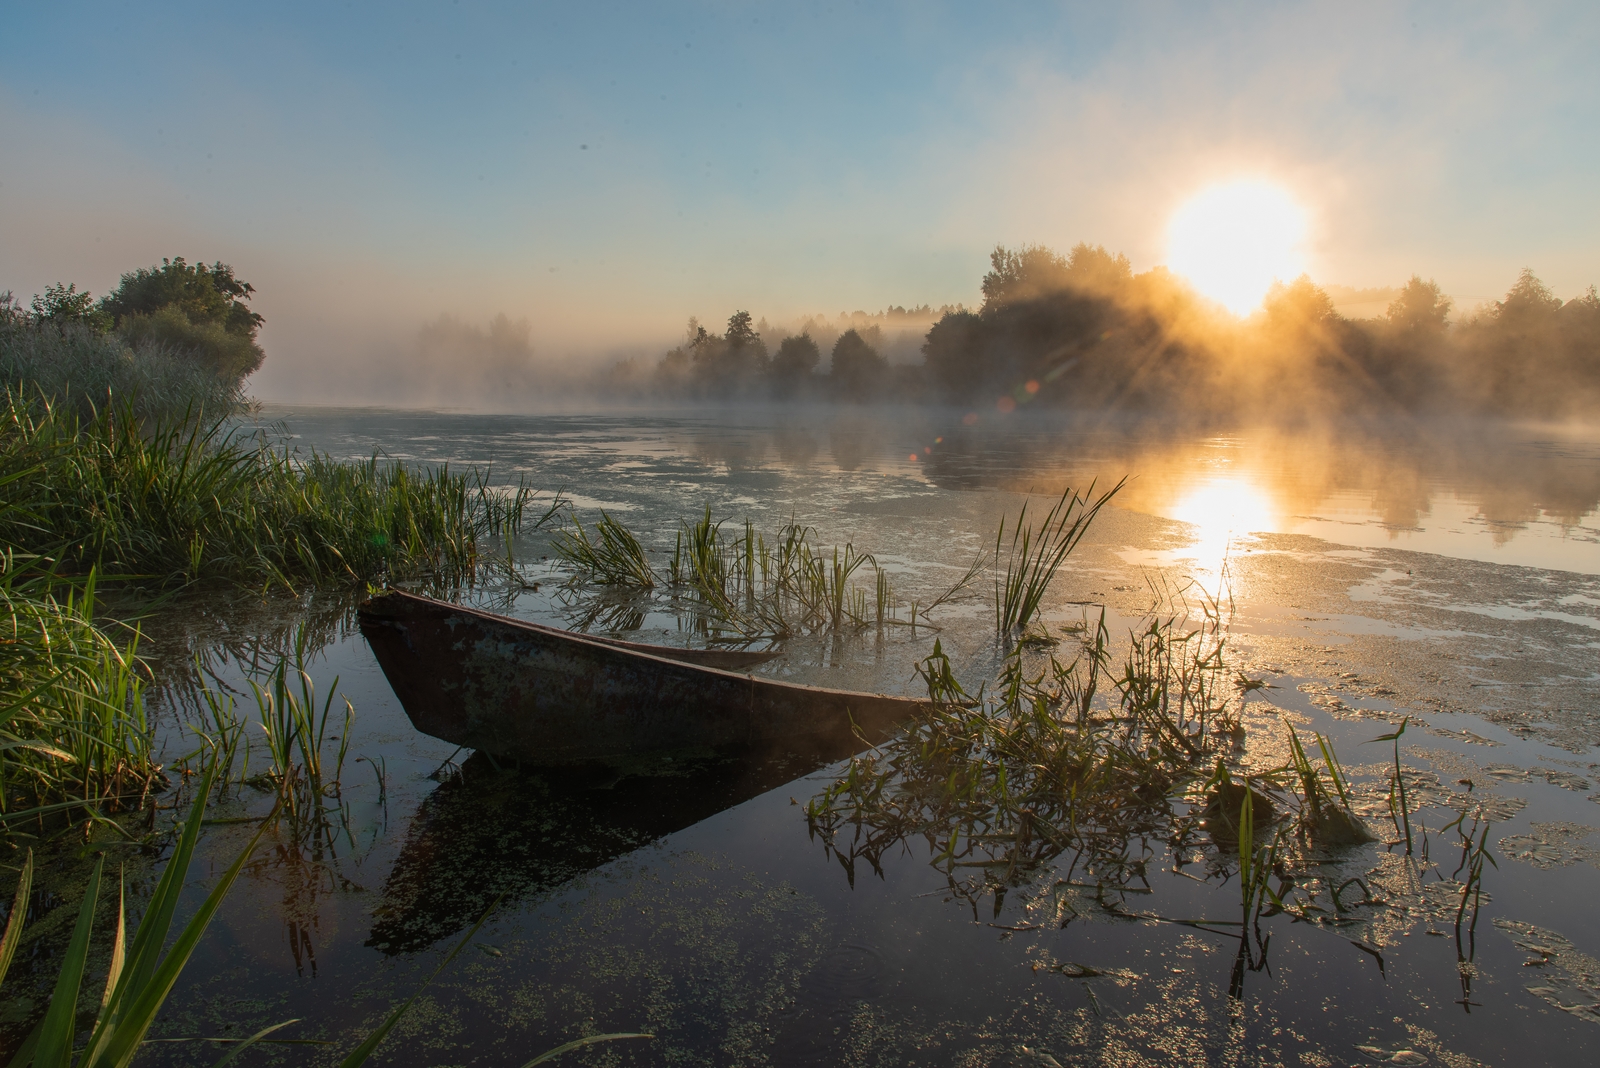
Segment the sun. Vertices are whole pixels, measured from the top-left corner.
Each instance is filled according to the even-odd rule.
[[[1186,201],[1174,214],[1168,228],[1168,268],[1188,279],[1195,289],[1239,315],[1246,315],[1257,307],[1274,280],[1289,281],[1304,272],[1303,249],[1307,227],[1306,212],[1284,188],[1266,179],[1243,178],[1205,188]]]

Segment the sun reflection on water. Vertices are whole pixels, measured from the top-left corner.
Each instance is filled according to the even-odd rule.
[[[1173,506],[1165,510],[1170,517],[1190,525],[1194,540],[1181,554],[1195,559],[1198,580],[1214,595],[1219,593],[1219,581],[1227,556],[1236,549],[1240,539],[1253,533],[1276,530],[1279,522],[1278,511],[1271,497],[1254,481],[1235,475],[1222,475],[1209,478],[1189,487]]]

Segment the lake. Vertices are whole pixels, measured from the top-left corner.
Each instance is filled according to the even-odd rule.
[[[486,469],[494,481],[563,493],[585,525],[605,513],[627,524],[665,568],[679,524],[705,512],[772,535],[789,523],[872,555],[903,603],[930,604],[992,546],[1001,517],[1042,513],[1065,489],[1125,483],[1053,584],[1042,619],[1068,656],[1085,619],[1123,637],[1149,613],[1218,606],[1226,621],[1231,671],[1262,684],[1244,693],[1245,767],[1281,765],[1289,728],[1326,735],[1351,775],[1356,809],[1385,840],[1325,857],[1315,876],[1352,899],[1334,917],[1270,915],[1240,958],[1239,889],[1222,848],[1155,830],[1127,847],[1141,877],[1109,894],[1064,856],[996,894],[978,870],[940,870],[931,842],[910,837],[868,860],[809,825],[805,808],[843,769],[784,754],[743,762],[710,759],[636,775],[542,776],[498,770],[413,730],[358,632],[347,595],[190,597],[159,608],[146,625],[168,754],[188,752],[194,654],[255,713],[245,680],[304,629],[319,693],[335,687],[355,708],[336,828],[311,848],[269,835],[177,986],[152,1037],[239,1036],[296,1017],[279,1035],[333,1044],[261,1046],[244,1057],[277,1064],[331,1064],[425,980],[494,902],[499,904],[376,1054],[382,1064],[516,1066],[583,1033],[652,1032],[563,1055],[569,1064],[1581,1064],[1600,1033],[1600,757],[1600,434],[1586,428],[1380,422],[1175,431],[1150,423],[837,408],[503,416],[383,410],[267,407],[260,421],[292,449]],[[924,693],[914,669],[937,641],[972,690],[1000,666],[989,573],[915,626],[868,627],[845,638],[795,636],[761,672],[801,682],[896,693]],[[630,598],[573,588],[550,548],[552,528],[519,536],[509,563],[455,597],[519,617],[670,645],[706,640],[666,593]],[[251,823],[210,826],[191,888],[195,902],[254,831]],[[1412,856],[1385,804],[1395,746],[1371,740],[1406,724],[1398,748],[1417,809]],[[1494,859],[1464,911],[1462,811]],[[220,1054],[209,1043],[166,1042],[146,1047],[141,1064],[211,1064]],[[213,813],[223,820],[260,816],[267,797],[247,788]]]

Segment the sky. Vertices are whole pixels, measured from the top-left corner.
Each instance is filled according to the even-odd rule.
[[[1431,276],[1463,306],[1502,295],[1526,265],[1566,299],[1600,280],[1600,5],[1582,4],[641,3],[205,4],[2,0],[0,7],[0,284],[25,298],[58,281],[105,293],[123,272],[172,256],[230,263],[255,286],[268,359],[251,390],[265,400],[359,399],[361,384],[440,313],[479,323],[498,313],[529,320],[536,352],[599,359],[661,350],[693,314],[717,324],[739,307],[771,320],[897,305],[976,303],[994,245],[1101,243],[1143,270],[1165,262],[1167,221],[1196,190],[1241,176],[1278,183],[1307,209],[1306,268],[1321,282],[1377,288]]]

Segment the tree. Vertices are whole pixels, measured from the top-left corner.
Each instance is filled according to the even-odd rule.
[[[832,351],[830,376],[836,395],[846,399],[866,400],[880,392],[889,372],[888,362],[854,328],[840,336]]]
[[[43,296],[35,294],[30,303],[34,320],[39,323],[60,326],[70,323],[80,323],[101,334],[108,332],[112,324],[111,316],[95,305],[91,293],[87,291],[78,292],[74,283],[47,286]]]
[[[793,395],[812,374],[820,362],[820,349],[807,332],[800,335],[787,337],[783,340],[771,361],[769,369],[777,394],[785,396]]]
[[[1523,268],[1518,280],[1508,292],[1505,300],[1496,302],[1494,318],[1512,328],[1525,328],[1538,325],[1560,309],[1563,302],[1528,268]]]
[[[732,348],[740,349],[761,347],[764,353],[764,344],[752,324],[752,316],[748,311],[740,310],[730,316],[724,338]]]
[[[998,245],[991,254],[991,270],[982,281],[985,312],[1071,290],[1109,296],[1117,294],[1132,278],[1131,263],[1124,254],[1111,255],[1104,247],[1079,242],[1065,258],[1043,245],[1026,245],[1014,251]]]
[[[161,265],[124,274],[117,289],[100,301],[100,308],[113,319],[117,329],[133,341],[151,341],[187,355],[226,379],[238,380],[256,371],[265,356],[254,338],[264,318],[246,305],[255,288],[237,277],[232,267],[222,263],[189,265],[182,256],[163,260]]]
[[[1426,282],[1414,274],[1396,299],[1387,308],[1387,318],[1390,326],[1405,335],[1420,336],[1436,336],[1443,333],[1453,301],[1442,294],[1436,282],[1431,279]]]
[[[1052,250],[1042,245],[1026,245],[1016,250],[997,245],[991,254],[991,270],[982,279],[982,290],[985,300],[983,311],[990,312],[1013,303],[1036,298],[1044,293],[1065,288],[1069,262]]]
[[[1303,274],[1288,285],[1275,281],[1268,291],[1263,304],[1270,329],[1281,334],[1300,334],[1330,326],[1341,318],[1335,310],[1327,293],[1311,281],[1308,275]]]
[[[1132,278],[1131,263],[1127,256],[1120,253],[1114,256],[1102,246],[1092,246],[1080,241],[1070,252],[1067,261],[1068,281],[1073,287],[1106,294],[1117,294]]]

